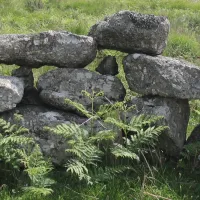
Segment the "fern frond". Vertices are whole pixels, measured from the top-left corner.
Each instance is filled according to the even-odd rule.
[[[0,119],[0,128],[4,130],[5,129],[7,129],[5,128],[10,126],[10,122],[8,122],[5,120],[1,118]],[[3,129],[3,127],[4,127],[4,128]]]
[[[77,109],[77,110],[89,118],[93,116],[92,115],[82,104],[75,102],[71,101],[71,100],[66,98],[65,101],[65,103],[70,105]]]
[[[99,109],[96,113],[96,115],[100,116],[98,117],[103,117],[104,115],[109,114],[112,112],[113,112],[114,108],[113,110],[113,105],[111,104],[103,104],[105,105],[100,105]]]
[[[157,122],[164,117],[160,116],[158,116],[150,115],[140,114],[142,115],[134,116],[133,116],[129,124],[131,126],[133,126],[141,128],[145,125],[149,125],[149,126],[156,123]]]
[[[23,137],[25,136],[20,136],[10,135],[12,136],[4,137],[4,138],[0,140],[0,146],[3,146],[8,144],[11,145],[11,144],[14,145],[14,144],[19,145],[28,144],[33,143],[34,139],[33,141],[33,138]]]
[[[88,139],[92,142],[96,142],[105,141],[111,140],[109,141],[114,141],[116,137],[116,133],[112,130],[106,130],[98,132],[95,136],[92,136]]]
[[[157,141],[158,141],[158,136],[169,127],[165,126],[160,126],[156,127],[154,126],[152,127],[148,127],[145,131],[144,129],[140,129],[135,135],[131,135],[131,140],[127,139],[127,145],[133,149],[139,149],[145,146],[152,147],[154,147],[155,146]]]
[[[44,159],[40,149],[39,145],[36,144],[30,151],[31,152],[27,152],[27,150],[22,149],[20,153],[21,157],[21,164],[22,162],[25,167],[25,170],[24,170],[28,175],[31,181],[31,185],[35,188],[39,188],[47,189],[49,188],[45,188],[50,186],[55,182],[47,177],[47,176],[49,172],[53,169],[52,166],[52,164]]]
[[[10,124],[12,123],[8,122],[5,120],[1,118],[0,119],[0,132],[2,132],[4,134],[12,134],[10,133],[21,134],[28,133],[28,129],[24,127],[19,126],[15,124]]]
[[[86,166],[81,162],[78,160],[72,159],[70,160],[69,160],[66,166],[67,166],[67,171],[69,171],[73,174],[74,173],[79,176],[83,176],[81,175],[85,173],[88,174],[88,170]]]
[[[91,179],[91,178],[88,174],[88,168],[83,163],[78,160],[74,159],[70,159],[72,160],[69,160],[66,166],[67,170],[67,172],[71,172],[69,173],[74,174],[80,179],[78,180],[86,180],[88,184],[92,184]]]
[[[111,153],[117,158],[121,158],[119,157],[124,158],[128,158],[134,160],[132,159],[137,160],[139,161],[139,158],[136,154],[125,147],[119,144],[117,144],[111,149]]]
[[[70,149],[68,149],[65,151],[73,154],[78,157],[81,161],[87,164],[97,165],[95,163],[100,161],[100,156],[102,152],[94,145],[86,143],[82,143],[78,142],[76,143],[74,143],[73,147]]]
[[[23,115],[15,113],[14,114],[14,118],[16,121],[20,121],[24,119],[23,116]]]
[[[109,117],[105,119],[105,122],[108,123],[112,124],[118,127],[119,128],[124,130],[137,132],[138,131],[137,127],[127,125],[127,124],[120,120],[115,119],[113,118]]]
[[[49,188],[42,187],[38,187],[30,186],[29,187],[25,187],[21,188],[25,191],[24,192],[29,194],[29,196],[40,197],[45,197],[53,193],[53,190]]]
[[[53,190],[49,188],[46,188],[46,186],[50,186],[52,183],[50,179],[46,178],[47,174],[52,170],[51,164],[44,160],[40,147],[35,142],[33,139],[23,134],[28,133],[28,129],[19,126],[5,121],[4,119],[0,119],[0,132],[1,130],[0,139],[0,158],[5,162],[9,162],[13,168],[19,169],[19,166],[23,165],[25,169],[24,171],[29,177],[31,186],[24,188],[28,193],[32,195],[42,197],[40,196],[45,196],[53,192]]]
[[[83,137],[87,137],[88,135],[88,131],[82,128],[79,125],[71,123],[69,124],[64,124],[56,125],[58,126],[51,128],[53,127],[44,127],[44,130],[47,130],[52,132],[58,135],[60,135],[64,137],[66,139],[73,137],[80,138],[80,136]]]
[[[98,117],[103,117],[105,120],[105,118],[113,116],[117,114],[118,116],[119,114],[119,112],[123,110],[124,110],[124,102],[115,102],[114,104],[110,104],[112,103],[108,104],[100,105],[99,109],[96,113],[96,115],[100,116]]]

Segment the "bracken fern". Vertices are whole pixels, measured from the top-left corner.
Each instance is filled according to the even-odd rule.
[[[140,155],[144,149],[155,146],[159,136],[166,128],[166,126],[158,126],[154,125],[163,117],[141,115],[137,116],[133,116],[129,123],[125,122],[121,119],[121,112],[125,113],[134,108],[134,106],[128,107],[125,102],[118,102],[115,104],[102,105],[99,110],[95,112],[92,107],[92,111],[87,111],[84,106],[80,104],[67,99],[66,102],[85,115],[89,118],[86,122],[90,120],[92,121],[91,126],[91,132],[84,129],[82,125],[73,124],[61,124],[53,128],[45,127],[45,128],[54,133],[62,136],[66,139],[68,148],[66,150],[70,156],[68,161],[65,165],[68,173],[79,178],[79,180],[85,180],[89,185],[97,181],[96,177],[103,178],[100,180],[105,180],[105,177],[132,169],[133,169],[132,164],[139,161]],[[95,98],[100,95],[103,96],[103,92],[97,93],[93,92],[91,95],[87,92],[83,93],[91,100],[93,105]],[[93,127],[95,120],[102,121],[102,131],[95,131]],[[117,139],[121,133],[125,133],[124,140],[117,141]],[[98,169],[101,169],[101,176],[98,175]],[[107,124],[110,129],[105,128],[104,124]]]
[[[48,178],[48,174],[52,169],[51,163],[44,159],[40,148],[29,135],[28,129],[19,126],[6,121],[6,120],[0,118],[0,160],[5,163],[8,163],[11,169],[7,170],[9,174],[9,172],[15,170],[19,172],[15,174],[20,176],[15,178],[20,179],[22,173],[26,178],[25,180],[21,180],[23,186],[19,189],[23,189],[24,193],[23,195],[30,195],[35,197],[39,197],[48,195],[53,192],[51,188],[49,188],[54,182]],[[19,120],[20,116],[14,116]],[[5,170],[1,168],[0,170]],[[21,172],[18,170],[22,170]]]

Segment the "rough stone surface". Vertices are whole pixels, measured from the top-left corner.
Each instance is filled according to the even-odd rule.
[[[92,103],[90,99],[81,93],[84,90],[92,94],[92,91],[97,92],[103,91],[105,96],[100,96],[94,99],[94,109],[96,110],[100,105],[107,104],[111,102],[120,101],[124,99],[125,95],[125,90],[122,84],[118,78],[113,76],[109,76],[97,74],[96,72],[92,72],[85,69],[58,69],[47,72],[39,78],[37,86],[40,92],[40,96],[43,101],[48,104],[61,109],[66,110],[74,111],[74,108],[72,106],[65,103],[65,99],[67,98],[71,100],[83,104],[89,111],[92,107]]]
[[[24,66],[33,68],[37,68],[46,65],[54,65],[58,67],[65,68],[81,68],[92,62],[96,55],[96,44],[92,37],[85,36],[73,34],[69,32],[65,31],[58,31],[60,32],[53,31],[49,31],[36,34],[23,35],[17,34],[12,34],[0,35],[0,63],[11,64],[15,64],[20,66]]]
[[[185,61],[172,58],[168,57],[158,56],[154,57],[143,54],[132,54],[125,57],[123,61],[124,69],[127,81],[129,85],[130,89],[141,94],[146,95],[157,95],[165,97],[170,97],[182,99],[200,99],[200,68],[192,64]]]
[[[103,20],[92,26],[88,36],[94,37],[97,42],[99,48],[119,50],[120,51],[130,53],[134,53],[138,52],[152,55],[156,55],[161,54],[166,46],[168,33],[169,32],[170,24],[166,17],[162,17],[151,15],[146,15],[132,12],[128,11],[121,11],[109,17],[107,17]]]
[[[116,61],[116,58],[113,56],[106,56],[101,62],[97,68],[96,67],[96,71],[103,75],[110,75],[114,76],[118,74],[119,73],[118,70],[118,65]]]
[[[10,110],[16,107],[16,103],[17,105],[21,100],[23,96],[24,90],[24,86],[23,81],[15,77],[5,76],[0,76],[0,112],[7,111],[5,110]]]
[[[138,98],[133,98],[129,105],[136,105],[136,109],[127,114],[127,120],[128,120],[134,115],[144,114],[151,115],[162,116],[164,117],[162,121],[160,123],[161,125],[165,125],[169,127],[169,129],[165,131],[160,135],[159,140],[159,147],[165,151],[168,155],[172,156],[177,157],[182,149],[185,142],[186,138],[187,125],[189,120],[189,115],[190,111],[189,107],[188,100],[180,100],[171,98],[155,97],[140,97]]]
[[[15,109],[11,111],[2,113],[1,112],[0,117],[3,117],[4,119],[13,123],[16,123],[13,117],[14,113],[22,114],[24,119],[17,123],[25,127],[29,129],[30,133],[38,144],[39,144],[43,153],[46,157],[50,157],[53,163],[57,165],[61,165],[65,163],[69,159],[69,155],[65,151],[68,147],[67,140],[62,137],[45,130],[44,129],[45,126],[54,127],[59,124],[65,123],[66,124],[72,123],[74,122],[81,125],[85,130],[91,131],[91,126],[90,121],[86,122],[87,118],[77,116],[71,113],[68,113],[54,109],[42,106],[27,105],[25,106],[19,106]],[[98,121],[94,123],[93,131],[99,131],[105,129],[106,125],[104,123],[104,128]]]
[[[24,84],[24,92],[27,93],[25,92],[31,89],[34,88],[34,80],[33,73],[31,68],[23,67],[19,67],[19,68],[12,71],[12,76],[13,76],[17,77],[23,80]]]
[[[200,124],[198,124],[194,129],[189,137],[186,142],[186,144],[191,144],[196,142],[200,142]]]
[[[20,103],[20,104],[33,105],[41,105],[43,104],[39,97],[39,93],[35,87],[34,86],[34,80],[33,73],[31,68],[23,67],[21,67],[12,71],[12,76],[18,77],[20,79],[24,82],[24,94],[22,99]]]

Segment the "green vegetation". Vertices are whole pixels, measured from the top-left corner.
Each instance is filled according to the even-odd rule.
[[[171,23],[171,32],[170,32],[168,45],[164,54],[165,56],[182,57],[199,65],[200,47],[200,39],[199,35],[200,31],[200,10],[199,12],[200,5],[200,1],[190,0],[140,0],[142,1],[134,0],[114,0],[110,1],[106,0],[101,0],[97,1],[93,0],[0,0],[0,11],[1,15],[0,24],[0,34],[15,33],[34,33],[49,30],[66,30],[78,34],[88,34],[90,27],[98,21],[103,19],[106,15],[110,15],[120,10],[130,10],[143,13],[160,15],[164,15],[168,17]],[[0,73],[5,74],[10,74],[11,69],[3,65],[0,65]],[[41,74],[47,71],[39,68],[35,74]]]
[[[54,133],[62,136],[67,139],[68,146],[71,147],[65,151],[69,153],[73,156],[68,161],[66,165],[67,171],[73,175],[75,174],[80,180],[84,180],[91,185],[96,182],[102,182],[117,174],[123,173],[129,170],[135,170],[131,165],[137,163],[131,161],[139,161],[142,156],[148,152],[150,148],[155,148],[158,137],[167,127],[163,126],[152,126],[163,117],[148,116],[142,115],[132,117],[128,123],[120,115],[123,111],[123,115],[126,115],[134,106],[127,107],[124,101],[122,102],[111,105],[105,105],[100,107],[99,111],[96,114],[93,109],[93,103],[95,98],[103,95],[102,92],[89,94],[90,93],[84,92],[90,99],[92,103],[92,108],[91,112],[85,109],[82,104],[75,103],[68,99],[66,101],[82,112],[86,114],[91,122],[90,127],[88,131],[82,127],[75,124],[68,125],[64,124],[59,125],[53,128],[45,128]],[[101,128],[109,124],[109,129],[104,129],[99,131],[95,131],[94,128],[96,121],[103,126]],[[120,130],[124,133],[124,138],[118,139]],[[134,134],[130,136],[129,132],[134,132]],[[96,172],[91,175],[90,171]]]
[[[65,166],[66,170],[63,168],[52,170],[52,166],[43,158],[39,148],[29,136],[27,129],[13,125],[1,119],[0,122],[1,138],[0,147],[1,151],[2,165],[0,169],[0,174],[4,174],[1,180],[0,198],[5,199],[35,200],[50,199],[84,199],[125,199],[150,199],[154,198],[161,199],[173,199],[178,200],[185,199],[199,199],[199,194],[197,177],[190,174],[191,181],[185,177],[187,170],[183,170],[187,167],[192,169],[190,173],[195,171],[196,165],[191,168],[186,161],[195,155],[195,149],[188,153],[193,148],[189,146],[182,159],[178,162],[179,166],[170,163],[170,167],[163,166],[161,159],[164,159],[161,152],[156,148],[156,142],[160,133],[168,127],[158,126],[154,125],[161,117],[145,116],[134,116],[128,123],[119,117],[118,113],[123,111],[125,114],[135,107],[127,107],[125,102],[102,106],[98,112],[91,111],[87,111],[82,105],[66,100],[79,110],[87,115],[92,123],[89,131],[75,124],[62,124],[52,128],[45,127],[46,129],[67,139],[68,147],[66,150],[72,156],[67,162]],[[96,132],[92,127],[97,120],[111,125],[111,129]],[[122,129],[124,134],[124,145],[116,141],[116,133]],[[90,93],[84,92],[92,100],[103,93]],[[129,135],[130,130],[134,132],[134,135]],[[17,115],[18,120],[22,117]],[[176,167],[176,171],[171,170]],[[182,170],[178,169],[180,166]]]
[[[50,162],[44,160],[42,153],[38,144],[35,143],[32,137],[30,137],[28,129],[21,127],[17,125],[17,120],[22,117],[19,115],[15,115],[16,124],[12,124],[0,118],[0,153],[1,163],[0,167],[1,187],[5,187],[7,185],[24,191],[24,196],[28,195],[36,198],[39,197],[46,196],[52,193],[54,191],[50,187],[53,183],[52,179],[47,178],[47,175],[52,169]],[[5,183],[6,179],[9,183]],[[20,184],[18,180],[22,181]],[[18,185],[18,188],[15,186]]]
[[[14,135],[12,130],[11,136],[5,137],[1,134],[0,152],[1,157],[13,159],[11,163],[16,165],[3,165],[0,162],[0,199],[7,200],[38,200],[45,199],[54,200],[79,199],[87,200],[134,200],[168,199],[179,200],[196,200],[200,199],[200,183],[198,159],[194,155],[194,149],[190,154],[191,146],[183,154],[183,158],[179,161],[178,166],[171,161],[163,165],[162,156],[158,156],[158,162],[151,164],[144,161],[134,165],[134,171],[111,176],[108,180],[101,181],[90,186],[68,175],[64,169],[55,170],[51,171],[52,166],[41,157],[40,150],[36,147],[34,155],[36,160],[34,165],[30,166],[26,169],[35,169],[26,172],[25,178],[13,167],[19,164],[19,159],[25,161],[28,167],[31,155],[27,153],[8,151],[4,152],[5,148],[1,145],[14,145],[25,142],[24,138],[19,137],[17,141],[13,140]],[[120,10],[130,10],[138,12],[159,15],[164,15],[169,18],[171,25],[171,29],[168,41],[168,45],[164,53],[165,56],[169,56],[183,58],[200,66],[200,1],[196,0],[100,0],[0,0],[0,34],[19,33],[34,33],[49,30],[65,30],[79,34],[87,34],[91,26],[99,20]],[[131,94],[125,80],[121,63],[121,59],[124,54],[114,51],[105,50],[98,53],[98,58],[87,68],[94,69],[102,57],[107,54],[117,55],[117,60],[120,65],[120,77],[125,85],[130,95]],[[191,115],[188,130],[188,136],[196,124],[200,123],[200,104],[198,100],[190,102],[191,108]],[[40,75],[53,68],[53,66],[45,66],[39,69],[34,69],[34,74],[36,81]],[[15,66],[7,66],[0,63],[0,74],[8,75]],[[20,188],[26,184],[27,179],[30,186],[26,194],[22,195]],[[46,178],[46,174],[57,182],[55,185],[47,176]],[[51,193],[51,189],[55,191],[47,197],[41,196],[46,194]],[[33,177],[30,172],[37,172]],[[97,171],[101,171],[101,168],[96,167]],[[42,176],[46,182],[41,181]],[[7,144],[2,141],[12,142]],[[39,190],[44,188],[47,187],[47,190]],[[8,155],[15,155],[9,158]],[[46,168],[39,168],[44,165]],[[40,194],[39,196],[33,194]]]

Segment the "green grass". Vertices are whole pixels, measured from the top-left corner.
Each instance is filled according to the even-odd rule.
[[[182,57],[199,65],[200,48],[199,47],[200,39],[199,35],[200,31],[199,22],[200,24],[200,2],[191,0],[140,0],[142,1],[134,0],[114,0],[110,1],[106,0],[97,0],[99,1],[91,0],[0,0],[0,11],[1,15],[0,24],[0,34],[15,33],[35,33],[52,29],[53,30],[66,30],[74,33],[87,35],[91,26],[108,15],[110,15],[121,10],[130,10],[138,12],[159,15],[164,15],[168,17],[171,23],[171,32],[169,36],[169,41],[166,49],[164,55],[175,57]],[[0,65],[0,74],[10,74],[12,67],[8,68],[3,65]],[[33,2],[41,2],[41,6]]]
[[[176,33],[171,33],[169,36],[169,40],[167,49],[165,51],[164,55],[172,57],[178,57],[187,60],[191,62],[195,62],[200,64],[199,60],[200,50],[200,44],[194,34],[189,35],[187,34],[183,34],[175,32]]]
[[[66,30],[74,33],[87,35],[92,25],[106,16],[122,10],[130,10],[147,14],[164,15],[170,19],[171,27],[168,42],[164,55],[167,56],[183,58],[200,66],[200,1],[190,0],[94,0],[41,0],[41,4],[33,3],[40,0],[0,0],[0,34],[21,33],[19,34],[36,33],[48,30]],[[137,171],[138,177],[135,173],[133,177],[124,177],[114,178],[108,182],[93,185],[87,187],[83,184],[70,182],[70,180],[61,173],[53,175],[57,177],[58,184],[54,188],[54,194],[47,198],[50,200],[65,200],[69,199],[80,200],[97,200],[140,200],[163,199],[154,197],[159,196],[175,200],[196,200],[200,199],[200,178],[198,172],[199,170],[191,172],[191,168],[185,171],[171,167],[162,169],[154,170],[154,176],[150,175],[149,171],[145,172]],[[124,77],[121,61],[124,54],[114,51],[106,50],[98,53],[98,58],[87,67],[93,70],[98,64],[103,56],[109,54],[117,56],[117,60],[120,65],[120,77],[123,81],[126,87],[128,87]],[[16,190],[11,191],[6,189],[0,190],[0,199],[5,200],[31,200],[36,199],[29,196],[22,197]],[[191,101],[191,115],[188,130],[188,136],[196,124],[200,123],[200,117],[194,110],[200,110],[199,101]],[[18,66],[9,66],[0,64],[0,74],[6,75],[10,75],[12,70]],[[40,75],[53,68],[52,66],[45,66],[39,69],[34,69],[34,74],[36,81]]]
[[[53,176],[56,177],[57,183],[53,186],[54,193],[47,197],[36,198],[29,195],[22,195],[22,193],[16,189],[10,191],[5,188],[0,193],[0,199],[7,200],[46,200],[44,199],[53,200],[120,200],[154,200],[158,199],[162,200],[163,198],[174,200],[199,200],[200,196],[200,186],[199,175],[192,173],[188,171],[184,171],[170,167],[166,166],[158,170],[156,168],[152,168],[152,173],[150,173],[148,169],[144,167],[144,168],[137,169],[137,173],[115,177],[113,177],[108,181],[103,182],[89,186],[79,182],[75,182],[70,179],[71,178],[66,176],[64,171],[58,171],[54,172]]]

